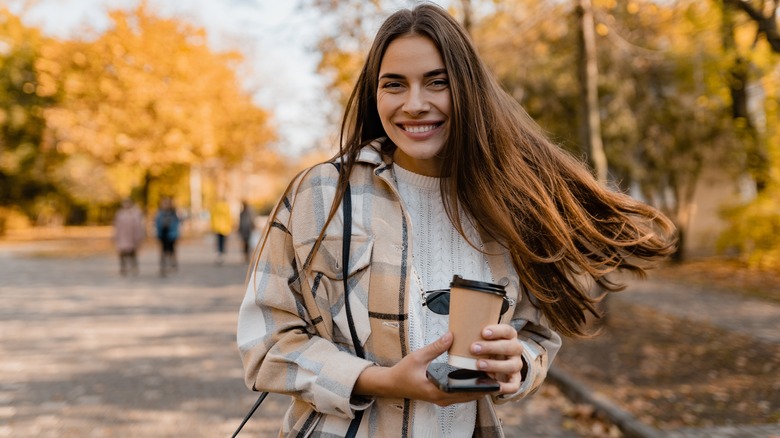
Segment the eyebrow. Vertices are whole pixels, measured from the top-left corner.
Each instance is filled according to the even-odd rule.
[[[427,72],[423,74],[423,78],[428,78],[447,74],[446,68],[440,68]],[[406,77],[400,74],[394,73],[387,73],[382,75],[379,79],[402,79]]]

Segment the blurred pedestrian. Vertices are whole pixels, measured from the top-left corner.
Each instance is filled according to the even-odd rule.
[[[114,219],[114,242],[119,255],[120,269],[120,275],[125,276],[129,272],[133,275],[138,275],[139,270],[138,266],[137,253],[146,235],[143,213],[141,211],[131,198],[126,198],[117,212]]]
[[[239,217],[238,231],[242,242],[242,247],[245,263],[249,263],[251,254],[250,247],[251,249],[250,240],[255,227],[254,221],[255,217],[254,210],[248,204],[246,201],[242,201],[240,214]]]
[[[177,213],[172,198],[166,197],[161,200],[155,220],[156,233],[161,245],[160,272],[160,276],[166,276],[169,271],[174,271],[178,269],[175,247],[180,234],[180,219]]]
[[[227,236],[231,233],[233,225],[233,221],[229,206],[227,202],[223,200],[219,200],[214,206],[211,211],[211,226],[216,238],[216,246],[217,252],[216,263],[220,265],[224,262],[226,247],[226,242]]]

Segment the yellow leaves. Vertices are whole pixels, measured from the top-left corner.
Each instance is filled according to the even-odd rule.
[[[118,163],[118,164],[107,169],[106,174],[106,178],[114,189],[119,197],[128,197],[137,186],[138,181],[142,179],[144,169],[134,165],[127,165],[123,163]]]
[[[100,77],[98,84],[98,88],[106,100],[111,101],[117,101],[122,100],[123,94],[119,87],[119,84],[107,77]]]
[[[27,123],[28,118],[28,114],[24,107],[17,104],[13,104],[9,108],[5,118],[7,125],[12,129],[19,129]]]
[[[607,9],[612,9],[616,7],[617,5],[617,0],[603,0],[599,2],[594,2],[594,6],[601,7]]]
[[[765,103],[765,110],[768,112],[774,112],[778,111],[779,105],[777,100],[775,99],[768,99]]]
[[[776,186],[770,186],[748,205],[733,207],[725,210],[724,215],[730,226],[719,239],[718,246],[721,250],[737,247],[745,253],[748,265],[752,267],[775,269],[780,268],[780,206],[778,194],[780,188]]]
[[[36,59],[34,65],[35,69],[38,73],[38,83],[35,92],[39,97],[50,97],[55,95],[58,89],[56,78],[61,74],[61,68],[59,64],[50,59],[41,57]]]
[[[126,164],[140,167],[158,175],[173,167],[198,163],[210,157],[220,157],[227,163],[240,160],[250,149],[261,149],[274,138],[266,112],[253,104],[248,93],[240,88],[235,68],[242,59],[237,53],[214,53],[206,46],[206,31],[177,20],[155,17],[144,3],[132,11],[113,11],[110,15],[114,26],[91,42],[64,42],[58,50],[51,50],[51,57],[62,70],[60,78],[65,100],[58,110],[49,112],[47,118],[58,149],[69,154],[85,153],[99,162],[113,167]]]
[[[67,141],[61,141],[56,144],[56,150],[60,153],[64,155],[68,155],[72,154],[76,152],[76,146],[73,142]]]
[[[76,154],[69,157],[61,166],[57,168],[51,178],[71,194],[75,198],[86,202],[99,203],[108,203],[117,198],[117,194],[112,185],[107,183],[106,174],[106,167],[102,166],[91,157],[87,155],[80,154]]]
[[[21,168],[22,161],[28,160],[31,155],[35,154],[35,150],[34,146],[28,143],[25,143],[14,149],[9,151],[7,150],[0,154],[0,170],[4,173],[8,173],[13,174],[18,172]]]
[[[72,61],[76,66],[84,68],[87,64],[87,57],[84,53],[79,51],[79,52],[74,53],[71,58]]]

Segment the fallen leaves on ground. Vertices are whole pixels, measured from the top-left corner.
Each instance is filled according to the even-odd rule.
[[[663,429],[780,422],[780,346],[725,331],[704,323],[696,323],[618,300],[611,300],[602,334],[593,339],[576,340],[567,339],[556,361],[557,365],[632,414],[642,422]],[[735,266],[721,266],[708,274],[701,265],[696,265],[688,273],[680,266],[660,274],[669,278],[715,283],[724,290],[735,289],[736,284],[722,281],[718,272],[732,279],[750,277],[745,273],[734,275]],[[771,272],[752,283],[766,295],[773,295],[780,287],[780,283]]]
[[[684,281],[688,283],[711,286],[716,290],[764,299],[780,304],[780,271],[766,270],[751,267],[736,259],[712,258],[706,258],[678,264],[668,264],[650,272],[651,276],[671,281]]]

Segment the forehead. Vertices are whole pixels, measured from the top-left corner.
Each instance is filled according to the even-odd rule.
[[[397,38],[390,43],[385,52],[380,67],[380,75],[387,73],[407,74],[422,73],[443,68],[445,67],[440,53],[434,42],[428,37],[417,35],[407,35]]]

